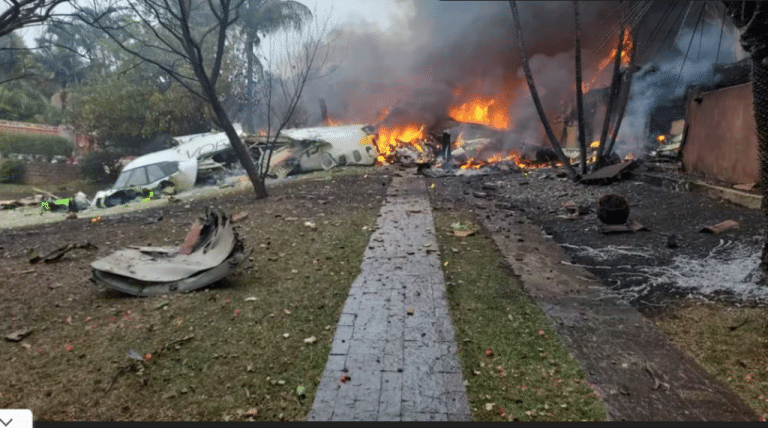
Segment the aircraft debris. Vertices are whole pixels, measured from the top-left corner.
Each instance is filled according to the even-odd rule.
[[[180,248],[150,247],[131,247],[121,250],[91,263],[93,282],[136,296],[152,296],[194,290],[213,283],[229,275],[246,258],[242,241],[232,227],[229,217],[215,209],[209,209],[203,218],[194,223]]]

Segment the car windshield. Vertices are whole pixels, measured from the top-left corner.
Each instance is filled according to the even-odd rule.
[[[156,164],[146,165],[121,172],[112,189],[120,189],[132,187],[143,186],[153,183],[163,178],[170,176],[178,171],[178,162],[161,162]]]

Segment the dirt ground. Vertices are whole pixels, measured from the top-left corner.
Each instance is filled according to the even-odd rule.
[[[31,408],[38,420],[302,420],[311,406],[317,377],[322,372],[336,321],[378,212],[392,169],[371,169],[309,176],[274,187],[267,201],[256,201],[246,193],[176,203],[105,217],[94,223],[87,218],[1,230],[0,334],[32,327],[32,333],[20,342],[0,341],[0,408]],[[768,416],[767,289],[743,279],[757,264],[765,222],[760,212],[713,200],[701,194],[675,192],[628,180],[608,186],[578,186],[559,176],[557,170],[534,170],[529,172],[438,178],[448,212],[451,200],[468,196],[522,213],[539,225],[581,265],[656,322],[674,342],[749,404],[759,415]],[[209,289],[166,297],[139,299],[96,288],[90,281],[90,261],[128,245],[174,246],[181,242],[190,223],[202,214],[206,205],[218,205],[230,213],[249,211],[249,217],[238,226],[254,259],[235,276]],[[632,218],[650,231],[616,235],[601,235],[594,209],[598,197],[611,192],[628,196]],[[57,263],[29,265],[24,253],[32,247],[42,254],[66,244],[87,242],[97,245],[96,251],[74,250]],[[700,227],[733,218],[741,225],[720,235],[701,234]],[[570,200],[583,207],[585,214],[577,219],[565,218],[564,204]],[[148,358],[142,363],[126,357],[129,348]],[[308,219],[317,223],[317,231],[303,226]],[[318,339],[314,347],[302,342],[313,335]],[[298,386],[307,387],[304,397],[295,393]],[[678,247],[668,245],[673,234]],[[473,215],[485,215],[479,207]]]
[[[0,290],[0,331],[2,335],[29,328],[32,332],[20,342],[0,341],[0,408],[31,408],[36,420],[52,421],[96,420],[303,420],[308,412],[330,348],[331,340],[350,284],[359,271],[360,263],[388,184],[387,171],[349,168],[319,175],[307,175],[271,188],[267,200],[256,200],[246,191],[211,199],[175,203],[103,218],[95,223],[86,218],[0,231],[0,253],[2,260]],[[210,287],[190,293],[138,299],[96,286],[90,282],[90,261],[129,245],[175,246],[181,242],[193,220],[211,204],[230,214],[247,211],[248,217],[234,226],[252,255],[234,275]],[[87,242],[99,247],[96,251],[72,250],[56,263],[30,265],[24,255],[28,248],[36,248],[40,255],[68,243]],[[132,350],[145,361],[132,360],[127,351]]]

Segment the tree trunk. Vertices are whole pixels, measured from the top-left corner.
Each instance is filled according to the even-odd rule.
[[[610,155],[613,151],[616,140],[626,109],[629,99],[633,74],[637,71],[637,67],[634,64],[634,60],[637,47],[637,43],[633,43],[631,51],[629,53],[629,62],[627,70],[619,78],[619,94],[617,100],[620,103],[615,125],[610,139],[607,143],[604,155]],[[632,36],[633,40],[636,40],[636,37]]]
[[[764,216],[768,217],[768,6],[762,2],[724,2],[726,9],[730,14],[740,31],[740,41],[744,49],[751,54],[752,70],[753,108],[758,140],[759,168],[759,184],[763,197],[761,206]],[[763,284],[768,284],[768,228],[764,233],[766,240],[763,248],[759,270],[763,273],[760,279]]]
[[[549,139],[553,149],[560,160],[565,170],[572,179],[578,179],[579,176],[571,164],[569,159],[564,153],[547,119],[539,98],[534,82],[522,36],[522,30],[518,10],[515,1],[509,1],[513,17],[513,23],[516,28],[517,38],[523,61],[523,67],[530,92],[538,114]]]
[[[764,215],[768,218],[768,64],[766,64],[766,58],[756,58],[752,56],[752,82],[754,109],[754,115],[757,131],[760,172],[759,177],[760,188],[763,195],[761,206]],[[768,278],[768,236],[766,236],[766,241],[764,245],[761,260],[761,269],[764,275],[764,278]]]
[[[233,126],[229,117],[218,99],[215,89],[202,71],[202,66],[198,63],[193,63],[193,68],[203,91],[218,121],[228,138],[232,147],[246,172],[254,188],[257,199],[262,199],[268,197],[266,187],[263,179],[260,175],[258,169],[254,163],[247,148],[240,138]]]
[[[579,20],[578,1],[574,0],[573,3],[574,7],[575,29],[575,62],[577,109],[579,146],[580,150],[580,166],[581,174],[587,174],[587,147],[585,131],[583,104],[582,77],[580,38],[580,29]]]
[[[226,113],[218,100],[214,97],[211,102],[214,113],[228,138],[230,143],[253,185],[257,199],[262,199],[268,196],[264,181],[260,176],[257,168],[253,161],[247,148],[240,138]]]
[[[606,111],[596,156],[596,167],[599,168],[604,166],[603,154],[611,120],[613,117],[613,107],[619,92],[621,59],[621,55],[623,50],[624,36],[625,31],[621,30],[621,31],[614,61],[614,66],[609,96],[606,107]]]
[[[247,69],[246,74],[246,92],[247,90],[246,99],[246,132],[250,134],[255,134],[254,111],[254,104],[253,100],[254,96],[254,92],[253,88],[254,84],[252,76],[253,70],[253,41],[249,36],[246,42]]]

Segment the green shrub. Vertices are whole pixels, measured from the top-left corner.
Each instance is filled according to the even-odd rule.
[[[0,166],[0,183],[22,184],[26,170],[26,165],[23,161],[15,159],[7,159]]]
[[[122,155],[109,151],[101,151],[87,154],[80,165],[80,171],[83,177],[89,182],[102,184],[106,183],[111,184],[116,180],[119,174],[120,170],[119,160]]]
[[[55,156],[71,156],[73,149],[72,143],[63,137],[51,136],[39,136],[22,134],[4,133],[0,135],[0,154],[7,156],[12,153],[35,155],[42,155],[49,161]]]

